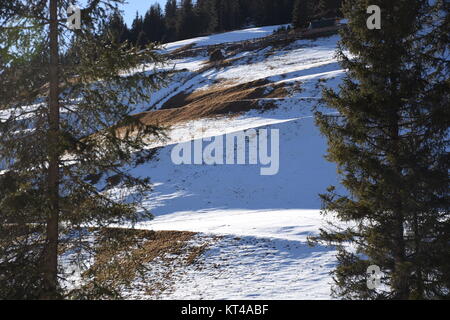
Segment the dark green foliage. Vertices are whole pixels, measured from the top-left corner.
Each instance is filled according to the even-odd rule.
[[[204,0],[198,0],[195,7],[196,13],[198,17],[198,28],[200,33],[211,33],[216,32],[219,28],[219,20],[218,11],[215,6],[217,5],[216,1]]]
[[[164,13],[158,4],[152,5],[143,17],[137,14],[130,28],[123,29],[122,23],[110,25],[112,29],[122,31],[121,42],[127,41],[141,46],[153,41],[165,43],[202,35],[239,29],[244,27],[273,25],[290,23],[294,18],[294,24],[306,27],[312,19],[333,18],[341,15],[340,10],[341,0],[322,0],[318,2],[310,0],[276,0],[199,0],[195,1],[189,0],[178,1],[174,0],[167,0]]]
[[[193,0],[182,0],[178,13],[177,22],[176,29],[177,27],[177,34],[180,39],[185,39],[193,37],[197,34],[197,16],[194,11],[194,7],[192,1]]]
[[[342,5],[343,0],[319,0],[319,2],[315,8],[315,12],[314,13],[315,17],[333,18],[338,17],[342,17],[342,13],[340,9]]]
[[[167,0],[165,8],[165,19],[166,33],[163,37],[162,39],[164,42],[168,42],[175,41],[177,38],[176,29],[177,21],[176,23],[177,17],[177,4],[176,0]]]
[[[145,14],[143,22],[143,29],[145,36],[146,43],[153,42],[160,42],[163,38],[166,31],[164,16],[161,8],[158,4],[154,4],[156,5],[151,6],[150,10]]]
[[[249,26],[259,26],[291,23],[294,0],[200,0],[196,1],[188,0],[177,1],[173,0],[167,0],[163,14],[158,4],[151,6],[143,18],[137,14],[128,33],[128,41],[135,44],[139,40],[139,45],[144,45],[150,41],[156,41],[164,43],[202,35],[233,30]]]
[[[293,11],[292,20],[293,26],[296,28],[306,28],[308,25],[312,18],[311,5],[311,1],[309,0],[296,0]]]
[[[62,287],[49,285],[49,278],[65,277],[63,265],[53,274],[47,267],[49,255],[58,256],[57,249],[62,250],[69,244],[76,246],[86,240],[83,230],[89,224],[100,227],[125,221],[134,222],[141,218],[151,218],[151,214],[141,207],[142,199],[151,189],[148,178],[136,178],[130,170],[153,153],[144,149],[144,138],[150,134],[161,135],[161,129],[144,125],[131,116],[133,105],[149,100],[150,93],[164,83],[163,75],[156,73],[135,72],[144,62],[163,63],[163,58],[155,53],[157,48],[152,43],[144,50],[121,42],[125,29],[119,14],[114,8],[118,1],[110,0],[100,4],[95,0],[84,3],[82,30],[68,31],[63,24],[57,26],[56,32],[59,49],[56,53],[57,64],[51,64],[49,48],[48,7],[49,1],[25,1],[15,0],[8,2],[8,7],[0,7],[0,77],[2,82],[0,100],[0,297],[21,299],[66,297],[69,292]],[[49,91],[57,84],[56,127],[54,119],[55,104],[50,102]],[[50,184],[51,169],[49,164],[55,165],[59,177],[54,185]],[[68,1],[56,1],[62,20]],[[52,66],[57,68],[56,83],[49,75]],[[56,240],[49,235],[49,225],[57,230]],[[103,32],[108,24],[111,32]],[[29,32],[33,33],[33,41],[29,40]],[[74,250],[72,258],[79,258]],[[15,40],[15,46],[7,45]]]
[[[136,13],[136,17],[133,21],[130,31],[130,36],[129,41],[134,45],[140,47],[144,46],[144,45],[146,41],[144,29],[144,25],[143,18]]]
[[[368,1],[349,0],[344,2],[343,13],[349,20],[348,28],[343,30],[338,55],[343,69],[348,70],[339,92],[329,89],[324,91],[325,104],[339,114],[332,116],[319,112],[316,121],[329,142],[328,159],[336,163],[342,176],[342,183],[349,191],[348,195],[340,195],[332,188],[322,197],[326,213],[337,215],[338,219],[350,225],[337,224],[324,231],[318,239],[337,245],[339,249],[338,265],[335,271],[335,295],[345,298],[380,299],[426,299],[449,298],[450,290],[449,273],[450,265],[449,158],[450,91],[448,50],[449,22],[448,9],[441,0],[430,6],[427,1],[391,0]],[[366,25],[366,8],[374,3],[382,8],[382,30],[369,30]],[[382,287],[371,291],[366,284],[366,270],[369,265],[378,265],[383,270]]]
[[[46,71],[44,65],[46,59],[48,59],[48,50],[45,46],[44,40],[42,36],[43,30],[43,26],[36,26],[32,28],[22,29],[13,29],[9,28],[0,30],[0,84],[0,110],[4,108],[13,99],[27,99],[27,103],[31,103],[39,94],[37,87],[44,85],[46,82]],[[25,25],[23,21],[21,25]]]
[[[130,39],[131,35],[130,36],[130,31],[124,21],[122,15],[121,17],[120,13],[116,12],[110,18],[107,22],[106,26],[105,27],[106,32],[110,32],[111,33],[110,37],[117,40],[119,43],[123,43]]]

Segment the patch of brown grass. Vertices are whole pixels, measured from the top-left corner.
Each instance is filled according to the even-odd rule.
[[[191,93],[182,92],[172,98],[165,103],[161,110],[145,112],[135,115],[142,124],[149,125],[162,125],[166,126],[197,119],[218,117],[228,115],[237,115],[255,109],[263,111],[275,107],[271,103],[259,100],[265,98],[282,98],[288,95],[287,90],[281,85],[275,85],[271,84],[266,80],[259,80],[236,85],[224,84],[219,84],[204,90],[195,91]]]
[[[196,247],[191,250],[189,254],[186,258],[186,260],[185,260],[188,265],[191,265],[198,261],[199,257],[205,252],[208,247],[208,244],[203,244],[202,246]]]
[[[178,56],[186,51],[188,51],[194,48],[196,44],[197,43],[192,43],[188,44],[172,51],[169,55]]]
[[[147,279],[146,273],[148,264],[155,261],[159,263],[171,263],[170,255],[192,257],[191,260],[194,259],[203,252],[194,247],[188,246],[188,242],[194,237],[195,233],[190,232],[172,231],[151,231],[127,229],[104,228],[94,231],[96,236],[94,262],[88,270],[82,276],[88,281],[84,289],[88,292],[93,292],[97,288],[103,288],[97,293],[101,298],[108,297],[115,297],[124,288],[131,286],[133,281],[138,277],[145,280],[145,290],[149,292],[162,289],[163,283],[154,283],[151,279]],[[170,273],[166,273],[165,277],[170,279]]]

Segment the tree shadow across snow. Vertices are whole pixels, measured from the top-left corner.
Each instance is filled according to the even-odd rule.
[[[251,210],[268,209],[319,209],[321,205],[319,194],[325,192],[328,185],[338,185],[335,165],[328,162],[323,158],[326,152],[326,142],[315,127],[313,118],[308,118],[275,125],[268,128],[280,130],[280,145],[279,170],[278,174],[271,176],[262,176],[260,170],[263,165],[174,165],[171,160],[171,153],[173,146],[168,146],[160,150],[158,161],[154,161],[136,169],[137,174],[150,176],[155,185],[154,191],[146,201],[148,208],[156,215],[163,215],[178,212],[225,209],[247,209]]]

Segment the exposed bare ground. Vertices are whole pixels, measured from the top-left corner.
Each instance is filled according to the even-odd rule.
[[[192,232],[166,231],[151,231],[127,229],[104,228],[91,230],[95,236],[95,252],[93,264],[83,275],[86,284],[82,290],[89,293],[92,298],[111,298],[120,297],[117,293],[125,293],[129,290],[139,291],[141,295],[145,295],[149,297],[156,297],[160,293],[169,289],[173,283],[171,276],[175,269],[185,267],[196,263],[199,258],[207,249],[210,244],[206,238],[199,243],[193,241],[196,234]]]
[[[263,111],[274,107],[273,103],[270,102],[270,98],[281,98],[285,97],[289,94],[282,85],[274,85],[265,80],[258,80],[249,83],[239,84],[222,83],[211,87],[206,90],[197,91],[190,93],[181,93],[175,96],[165,103],[161,110],[145,112],[135,115],[143,124],[150,125],[163,125],[165,126],[202,118],[209,118],[227,115],[236,115],[254,109]]]

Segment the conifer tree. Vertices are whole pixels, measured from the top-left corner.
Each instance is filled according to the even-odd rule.
[[[177,14],[177,35],[179,39],[187,39],[195,36],[197,31],[197,17],[194,11],[194,7],[192,1],[193,0],[183,0]]]
[[[217,6],[217,4],[215,0],[207,0],[206,9],[206,11],[209,17],[208,18],[208,25],[206,30],[204,31],[211,33],[216,32],[218,28],[219,22]]]
[[[177,17],[177,4],[176,0],[167,0],[165,7],[165,17],[166,33],[163,37],[163,41],[165,42],[169,42],[174,41],[177,39],[177,32],[176,28],[177,22],[176,23]]]
[[[292,22],[292,14],[293,10],[294,2],[293,0],[282,0],[278,2],[278,5],[277,10],[278,8],[276,24],[283,24]]]
[[[105,28],[105,32],[110,32],[112,33],[111,37],[118,40],[121,44],[127,41],[130,41],[130,31],[124,21],[122,16],[119,12],[115,12],[110,18],[107,22]]]
[[[142,16],[140,16],[136,11],[136,15],[132,23],[132,26],[130,32],[131,35],[130,38],[131,43],[136,46],[141,47],[145,44],[146,40],[146,36],[144,30],[144,24]]]
[[[338,115],[317,114],[317,121],[328,142],[328,159],[336,163],[342,176],[342,185],[348,189],[348,194],[340,195],[333,187],[323,196],[325,213],[336,215],[342,223],[335,223],[321,233],[320,239],[336,245],[339,250],[337,267],[334,273],[336,283],[334,294],[346,298],[379,299],[431,299],[448,298],[450,291],[449,273],[450,265],[449,159],[449,104],[450,100],[449,79],[448,38],[449,30],[448,9],[443,1],[380,0],[376,1],[346,0],[343,8],[345,17],[349,19],[348,27],[343,30],[338,53],[343,69],[348,71],[339,92],[327,88],[324,92],[324,99],[328,107],[338,112]],[[377,4],[382,10],[381,30],[367,28],[367,6]],[[381,286],[374,289],[367,285],[368,267],[373,265],[381,268]]]
[[[232,30],[237,29],[241,26],[242,22],[241,10],[239,0],[228,0],[227,2],[226,0],[225,14],[225,18],[224,29],[227,30]]]
[[[303,28],[307,27],[311,19],[311,14],[310,1],[308,0],[296,0],[293,11],[292,22],[294,27],[297,28]]]
[[[161,8],[159,4],[154,4],[156,5],[152,5],[145,15],[143,22],[143,31],[145,35],[145,43],[154,42],[159,42],[163,39],[165,31],[165,23],[163,14]]]
[[[129,171],[151,153],[144,150],[144,137],[149,134],[159,134],[158,128],[144,125],[130,115],[133,111],[133,104],[148,100],[152,89],[159,87],[163,79],[159,73],[134,72],[145,62],[163,62],[152,44],[144,51],[122,44],[109,33],[105,34],[102,28],[112,14],[117,13],[116,6],[119,1],[111,0],[104,1],[92,0],[81,3],[81,30],[68,30],[65,23],[67,6],[77,2],[58,0],[12,0],[0,6],[0,66],[1,90],[9,93],[0,97],[0,298],[32,299],[37,298],[51,299],[67,297],[68,292],[60,284],[65,271],[59,260],[59,250],[70,245],[76,253],[86,239],[88,226],[100,227],[150,216],[145,208],[139,209],[142,197],[150,190],[148,178],[135,178]],[[73,58],[66,60],[62,58],[70,45]],[[71,39],[74,34],[74,40],[69,44],[65,39]]]
[[[198,17],[198,29],[200,34],[207,33],[212,33],[216,31],[218,24],[218,20],[216,6],[216,0],[198,0],[195,5],[195,10]]]
[[[336,17],[341,16],[341,14],[340,9],[342,5],[342,0],[320,0],[317,4],[315,10],[315,15],[318,17],[323,17],[332,18]]]

